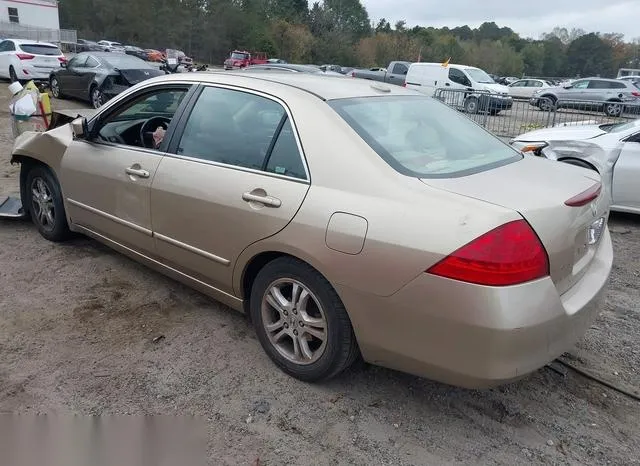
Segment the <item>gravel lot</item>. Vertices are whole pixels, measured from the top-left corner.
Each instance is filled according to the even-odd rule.
[[[196,414],[206,421],[210,463],[219,464],[260,465],[299,464],[400,464],[640,464],[640,403],[568,370],[565,376],[546,368],[518,383],[487,391],[462,390],[377,367],[360,365],[338,379],[322,385],[308,385],[285,376],[271,364],[244,318],[223,306],[124,257],[91,240],[80,238],[60,246],[43,240],[29,222],[0,220],[0,412],[106,414]],[[616,256],[611,285],[601,317],[567,360],[629,390],[640,388],[640,291],[637,286],[640,269],[640,217],[615,215],[610,223]],[[0,83],[0,194],[16,192],[18,168],[8,164],[12,137],[7,112],[8,94],[5,83]],[[54,101],[54,108],[79,106],[75,103]]]

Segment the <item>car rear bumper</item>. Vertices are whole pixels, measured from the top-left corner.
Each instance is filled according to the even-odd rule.
[[[540,368],[568,350],[583,336],[599,313],[614,257],[608,229],[587,272],[577,284],[560,297],[550,277],[516,286],[506,287],[487,287],[467,284],[426,274],[422,274],[396,293],[388,297],[375,296],[340,286],[336,287],[349,312],[364,359],[368,362],[455,385],[470,388],[484,388],[516,380]]]
[[[16,73],[19,80],[25,80],[48,81],[52,72],[56,70],[53,68],[38,68],[31,66],[27,66],[23,65],[16,68]]]

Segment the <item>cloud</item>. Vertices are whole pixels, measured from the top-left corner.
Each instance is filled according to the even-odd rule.
[[[408,26],[418,25],[439,27],[446,26],[452,27],[464,25],[475,27],[486,21],[494,21],[500,26],[508,26],[523,36],[539,38],[542,33],[548,32],[556,26],[570,28],[581,28],[588,32],[616,32],[625,34],[627,41],[639,36],[637,13],[638,8],[637,1],[621,0],[609,0],[605,3],[601,0],[538,0],[534,3],[515,0],[487,0],[482,3],[471,0],[377,0],[362,0],[371,18],[375,22],[384,17],[393,24],[399,20],[405,20]]]

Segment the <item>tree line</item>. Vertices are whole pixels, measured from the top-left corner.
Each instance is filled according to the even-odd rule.
[[[620,33],[590,33],[577,29],[556,28],[538,40],[521,37],[511,29],[488,21],[474,29],[467,26],[452,28],[417,27],[408,28],[403,20],[391,25],[385,18],[373,24],[360,0],[321,0],[309,5],[308,0],[129,0],[125,3],[112,0],[59,0],[61,27],[76,30],[81,38],[114,40],[147,48],[179,48],[201,62],[220,64],[232,49],[236,48],[262,52],[296,63],[336,64],[361,67],[384,66],[392,60],[423,61],[443,61],[451,56],[452,62],[481,67],[488,72],[506,76],[582,77],[593,76],[614,77],[620,67],[640,68],[640,38],[628,43]]]

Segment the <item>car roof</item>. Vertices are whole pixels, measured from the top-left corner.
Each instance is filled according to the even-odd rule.
[[[17,44],[25,44],[42,45],[46,46],[57,47],[58,46],[52,43],[35,40],[21,39],[15,39],[11,38],[9,39],[3,39],[6,40],[10,40]]]
[[[252,73],[248,70],[234,72],[230,71],[179,73],[153,78],[147,81],[161,82],[188,81],[216,84],[233,85],[261,90],[261,88],[292,88],[304,91],[323,100],[331,100],[345,98],[370,97],[395,95],[416,96],[425,96],[417,91],[399,86],[361,79],[332,77],[324,74],[301,73],[263,72]]]

